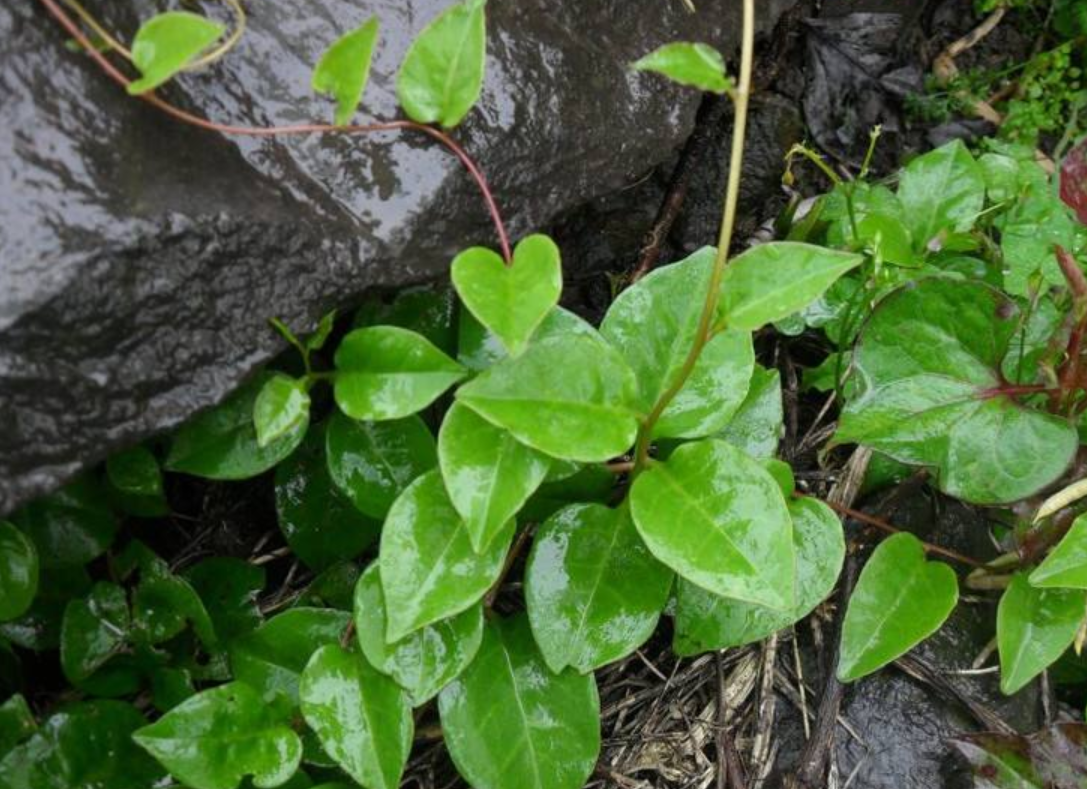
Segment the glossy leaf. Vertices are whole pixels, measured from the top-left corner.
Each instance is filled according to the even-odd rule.
[[[1002,693],[1009,694],[1017,692],[1059,658],[1072,643],[1087,611],[1087,594],[1081,590],[1051,589],[1037,589],[1031,586],[1025,574],[1017,574],[1002,596],[997,610],[997,642],[1000,656]]]
[[[253,417],[258,446],[263,449],[273,442],[292,433],[308,422],[310,409],[310,398],[305,382],[280,374],[273,374],[263,385],[254,403]]]
[[[784,429],[784,412],[780,372],[768,369],[755,365],[746,398],[724,429],[717,436],[736,446],[754,459],[775,457]]]
[[[130,83],[127,89],[130,95],[141,94],[157,87],[172,78],[219,38],[225,30],[223,25],[196,14],[180,11],[174,11],[156,15],[141,25],[132,43],[131,50],[131,62],[141,74],[141,78]]]
[[[722,279],[719,315],[725,326],[735,329],[753,331],[767,324],[781,320],[805,308],[825,292],[837,279],[863,262],[863,256],[818,246],[794,242],[773,242],[756,246],[735,257],[726,268]]]
[[[33,543],[26,535],[9,522],[0,520],[0,621],[15,619],[25,613],[32,603],[37,592],[39,577],[39,566],[38,555]]]
[[[0,759],[15,747],[33,735],[38,729],[33,715],[23,695],[16,693],[0,705]]]
[[[337,644],[330,644],[316,652],[305,668],[300,685],[301,708],[307,723],[316,733],[326,753],[356,781],[368,789],[394,789],[398,787],[411,748],[414,731],[411,707],[406,694],[394,681],[378,672],[360,654],[348,652]]]
[[[87,595],[92,587],[91,579],[84,568],[78,564],[55,568],[40,568],[38,592],[31,606],[22,616],[7,622],[0,622],[0,668],[3,668],[3,638],[23,648],[36,651],[55,650],[59,648],[62,622],[66,606],[73,599]],[[0,687],[4,677],[0,673]]]
[[[649,413],[665,391],[672,387],[680,374],[694,343],[704,305],[694,294],[706,293],[716,251],[706,247],[680,262],[657,269],[620,294],[610,307],[601,326],[601,333],[621,353],[637,376],[638,388],[637,407],[644,413]],[[743,401],[748,389],[754,365],[754,352],[750,332],[729,330],[719,333],[706,345],[687,382],[664,412],[654,429],[654,437],[702,437],[722,429]]]
[[[326,439],[327,462],[332,481],[352,502],[359,511],[374,518],[384,518],[393,502],[415,478],[436,466],[438,461],[434,436],[418,416],[384,422],[359,422],[337,412],[329,420]]]
[[[457,255],[452,264],[451,277],[457,292],[467,309],[490,331],[497,336],[512,357],[519,355],[542,322],[558,303],[563,287],[560,251],[549,237],[537,234],[526,237],[516,245],[512,264],[508,266],[498,254],[487,248],[473,247]]]
[[[443,480],[451,501],[464,521],[474,550],[481,553],[505,530],[508,524],[546,477],[550,464],[548,457],[520,443],[509,433],[491,424],[459,401],[447,413],[439,433],[438,450]]]
[[[1016,501],[1029,496],[1057,479],[1070,464],[1078,442],[1074,428],[1064,419],[1022,406],[1016,399],[1001,392],[1000,366],[1019,324],[1016,304],[982,283],[932,277],[900,289],[884,299],[867,323],[854,358],[860,384],[858,394],[843,411],[835,441],[861,443],[904,463],[933,467],[939,487],[950,495],[976,503],[991,504]]]
[[[900,533],[886,539],[875,550],[862,571],[849,602],[843,626],[837,674],[841,681],[850,682],[873,672],[904,654],[938,630],[958,602],[958,583],[954,572],[947,564],[926,561],[922,543],[910,533]]]
[[[635,480],[630,496],[632,518],[653,555],[683,578],[711,592],[778,610],[791,610],[794,604],[794,551],[792,543],[792,521],[778,485],[762,466],[731,445],[718,441],[707,440],[679,447],[666,462],[655,463]]]
[[[447,684],[464,670],[474,657],[481,643],[483,628],[482,605],[477,605],[451,618],[435,622],[391,644],[386,643],[387,613],[378,566],[375,562],[359,578],[354,595],[354,621],[358,642],[367,660],[379,671],[391,677],[406,690],[414,706],[420,706],[433,697]]]
[[[455,292],[446,281],[397,290],[391,297],[378,293],[371,294],[356,312],[353,328],[387,325],[396,326],[421,334],[446,354],[454,355],[457,351],[456,332],[456,317],[459,305]]]
[[[478,656],[465,673],[439,694],[439,707],[445,743],[460,774],[476,789],[580,789],[592,774],[600,749],[599,701],[594,676],[567,671],[556,675],[548,669],[534,643],[527,619],[523,615],[507,620],[490,621],[486,628]]]
[[[131,734],[145,723],[143,718],[129,703],[99,700],[68,705],[45,721],[34,735],[0,759],[0,789],[143,789],[159,785],[163,778],[163,770],[131,741]]]
[[[458,125],[479,98],[485,70],[486,36],[485,0],[466,0],[450,7],[428,24],[411,45],[400,68],[397,80],[397,92],[400,103],[409,117],[420,124],[438,123],[448,129]]]
[[[636,71],[650,71],[664,75],[674,82],[706,91],[722,94],[731,90],[734,85],[726,73],[723,57],[715,48],[703,43],[675,42],[664,45],[631,64]]]
[[[388,617],[386,641],[394,643],[425,626],[458,614],[476,604],[499,576],[512,536],[514,523],[507,524],[506,531],[479,555],[473,550],[466,525],[454,508],[446,492],[437,470],[424,474],[408,487],[391,508],[382,531],[380,554],[380,570]]]
[[[308,417],[299,422],[285,434],[263,447],[259,445],[253,417],[256,399],[273,373],[262,371],[218,406],[186,423],[175,435],[164,465],[169,470],[217,480],[239,480],[256,476],[273,467],[292,453],[304,438],[308,424]]]
[[[829,596],[837,581],[845,555],[845,543],[840,521],[830,508],[816,499],[800,498],[788,503],[793,523],[793,540],[796,553],[795,587],[796,599],[794,607],[785,613],[715,595],[681,579],[677,586],[673,648],[678,655],[688,656],[757,642],[805,617]]]
[[[162,471],[154,454],[144,446],[138,445],[110,456],[105,465],[107,478],[115,493],[116,503],[123,510],[138,517],[161,517],[170,511],[165,497]]]
[[[313,73],[311,85],[315,92],[331,95],[336,101],[335,125],[346,125],[359,105],[368,81],[373,53],[378,34],[379,21],[375,16],[360,27],[340,37],[322,56]]]
[[[210,617],[199,596],[188,582],[166,571],[157,574],[141,573],[141,580],[132,597],[132,611],[133,639],[150,644],[157,644],[169,640],[183,631],[187,625],[191,624],[194,632],[209,651],[217,648],[218,642]]]
[[[172,775],[194,789],[235,789],[245,775],[253,775],[256,787],[276,787],[290,779],[299,766],[302,754],[302,744],[295,732],[266,705],[258,692],[242,682],[232,682],[202,692],[180,704],[154,723],[135,732],[132,738],[167,768]]]
[[[570,665],[583,674],[630,654],[652,636],[671,589],[673,574],[650,554],[634,526],[626,507],[615,510],[595,504],[574,504],[549,517],[536,534],[525,572],[525,600],[534,637],[549,668],[557,674]]]
[[[350,622],[350,613],[333,609],[293,608],[275,616],[255,631],[232,643],[230,650],[231,663],[235,677],[258,691],[266,702],[285,699],[288,709],[297,705],[299,677],[314,652],[321,646],[339,642]]]
[[[131,620],[127,599],[123,588],[111,583],[97,582],[87,597],[69,602],[65,610],[61,633],[60,652],[61,663],[65,676],[74,683],[87,679],[123,648],[129,635]]]
[[[1087,516],[1080,515],[1075,521],[1067,533],[1039,566],[1029,575],[1029,581],[1032,586],[1040,588],[1060,588],[1087,589]]]
[[[466,309],[462,308],[458,322],[458,361],[476,372],[482,371],[507,358],[509,354],[495,335],[490,332]],[[532,336],[530,343],[537,344],[548,340],[576,335],[586,337],[606,346],[604,339],[591,324],[563,307],[557,306],[549,312]]]
[[[236,639],[254,630],[263,620],[256,600],[266,584],[266,574],[264,568],[234,557],[216,556],[203,560],[186,571],[184,576],[203,602],[211,618],[215,632],[225,639]]]
[[[380,421],[398,419],[412,415],[429,405],[451,386],[464,377],[466,371],[422,336],[398,327],[379,326],[353,330],[344,338],[335,354],[337,372],[334,391],[337,404],[344,413],[355,419]]]
[[[633,443],[638,426],[635,404],[636,381],[633,373],[617,353],[589,337],[577,335],[534,343],[519,357],[501,362],[458,390],[457,399],[497,426],[509,431],[521,442],[554,457],[585,462],[603,462],[628,450]]]
[[[113,541],[118,525],[105,498],[89,477],[83,476],[56,492],[37,499],[17,511],[12,518],[16,526],[31,538],[37,550],[40,566],[46,568],[85,564],[102,554]]]
[[[311,569],[321,570],[338,562],[355,558],[379,538],[381,523],[361,513],[333,482],[325,455],[326,438],[323,427],[311,432],[298,451],[278,466],[275,475],[275,498],[279,526],[293,552]]]
[[[973,156],[960,139],[914,159],[902,170],[897,196],[904,210],[903,216],[908,220],[915,243],[922,249],[929,248],[938,234],[969,230],[983,208],[985,193],[984,175]]]
[[[960,735],[950,741],[968,763],[980,789],[1083,789],[1087,784],[1087,726],[1077,723],[1059,723],[1029,735],[984,732]]]

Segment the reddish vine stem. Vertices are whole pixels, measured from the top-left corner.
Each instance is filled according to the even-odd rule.
[[[191,126],[232,136],[262,137],[300,136],[325,133],[362,134],[408,130],[423,133],[445,146],[463,165],[477,184],[496,230],[504,260],[508,265],[512,263],[512,253],[508,235],[497,204],[486,178],[479,167],[466,151],[449,136],[437,128],[406,120],[379,122],[368,124],[339,126],[319,123],[263,127],[243,126],[218,123],[188,112],[149,92],[137,97],[177,120]],[[102,53],[98,51],[72,18],[53,0],[40,0],[47,10],[109,77],[126,90],[132,81]]]
[[[903,531],[882,519],[831,501],[824,501],[827,505],[840,514],[889,534],[897,534]],[[966,565],[976,568],[984,568],[985,564],[955,551],[922,541],[923,546],[926,552],[940,555]],[[798,493],[799,497],[806,495]]]
[[[1073,294],[1075,321],[1068,342],[1066,356],[1059,372],[1059,377],[1062,405],[1069,409],[1072,404],[1074,391],[1080,386],[1081,370],[1081,358],[1083,353],[1084,335],[1087,330],[1087,279],[1071,254],[1058,244],[1055,249],[1056,258],[1068,285]]]

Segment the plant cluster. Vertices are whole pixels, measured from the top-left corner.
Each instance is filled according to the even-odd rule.
[[[974,568],[966,584],[1002,591],[996,623],[1003,690],[1012,694],[1061,658],[1082,635],[1087,604],[1087,517],[1076,518],[1086,485],[1068,482],[1087,405],[1087,282],[1077,261],[1087,241],[1087,157],[1070,157],[1059,197],[1031,150],[995,140],[978,156],[957,142],[912,160],[893,181],[843,180],[803,146],[794,151],[821,165],[836,184],[778,240],[730,257],[753,62],[754,2],[747,0],[739,78],[728,78],[720,54],[702,44],[670,43],[632,65],[689,86],[730,95],[735,104],[735,132],[719,244],[648,274],[619,293],[598,328],[559,306],[563,283],[559,249],[546,235],[529,235],[510,248],[485,179],[444,131],[462,120],[479,97],[485,66],[486,21],[484,0],[465,0],[431,22],[408,50],[397,89],[408,121],[349,127],[365,88],[379,26],[372,20],[334,43],[315,68],[313,86],[336,100],[335,126],[290,127],[281,133],[422,129],[451,148],[476,176],[495,220],[502,251],[469,247],[451,262],[452,291],[416,290],[362,307],[342,337],[331,314],[305,339],[273,322],[299,355],[293,373],[268,370],[173,435],[164,454],[139,446],[0,523],[0,711],[0,789],[60,789],[74,786],[295,787],[390,789],[400,784],[421,708],[436,709],[442,735],[458,771],[478,789],[577,789],[591,775],[601,746],[595,670],[635,652],[669,614],[676,653],[690,655],[756,642],[808,615],[836,586],[847,548],[840,520],[827,504],[797,492],[790,467],[775,457],[782,424],[781,380],[756,362],[752,334],[772,324],[785,332],[819,329],[835,349],[809,383],[835,390],[844,403],[835,442],[861,444],[896,462],[927,469],[938,489],[971,503],[1016,509],[1003,536],[1007,554]],[[119,515],[151,519],[168,512],[163,473],[240,481],[273,471],[278,523],[291,552],[316,575],[305,592],[273,612],[256,604],[267,583],[263,566],[225,556],[174,567],[138,540],[119,541]],[[938,629],[958,603],[960,580],[935,547],[901,532],[879,544],[861,573],[844,617],[837,674],[850,682],[885,667]],[[141,78],[119,81],[188,123],[195,119],[147,93],[221,45],[225,30],[200,16],[172,11],[141,26],[130,52]],[[39,725],[18,687],[22,652],[55,653],[74,697]],[[976,742],[979,770],[989,768],[1000,743]]]

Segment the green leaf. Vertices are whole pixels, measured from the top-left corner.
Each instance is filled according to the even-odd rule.
[[[483,630],[482,604],[478,604],[453,617],[433,623],[391,644],[386,643],[387,613],[378,566],[375,562],[360,577],[354,593],[354,621],[358,641],[367,660],[379,671],[390,676],[407,691],[414,706],[420,706],[432,698],[470,664],[480,646]]]
[[[634,441],[638,426],[634,402],[636,387],[635,375],[616,352],[586,336],[570,336],[532,344],[520,357],[501,362],[458,390],[456,397],[490,422],[509,431],[521,442],[554,457],[585,462],[603,462],[628,450]]]
[[[713,593],[780,610],[790,610],[794,604],[794,552],[792,542],[792,522],[778,484],[761,465],[737,449],[720,441],[706,440],[679,447],[665,463],[655,463],[635,480],[630,496],[632,519],[653,555],[684,578]]]
[[[354,588],[361,574],[357,565],[353,562],[342,562],[326,569],[316,576],[310,584],[303,589],[296,605],[320,607],[329,607],[347,611],[352,610]]]
[[[360,27],[340,37],[323,54],[314,71],[311,84],[313,91],[333,96],[337,103],[335,124],[341,126],[347,124],[359,105],[368,81],[373,53],[378,34],[379,21],[375,16]]]
[[[123,648],[129,635],[131,620],[126,595],[122,588],[114,584],[102,581],[95,584],[87,597],[70,601],[65,609],[61,632],[60,653],[61,664],[65,675],[72,683],[81,682],[92,675]]]
[[[467,371],[443,353],[422,336],[398,327],[379,326],[353,330],[344,338],[335,354],[337,372],[334,389],[335,399],[341,410],[354,419],[381,421],[407,417],[428,406],[451,386],[463,378]]]
[[[1029,581],[1032,586],[1040,588],[1058,588],[1087,589],[1087,516],[1081,515],[1076,519],[1067,533],[1039,566],[1029,575]]]
[[[652,636],[671,589],[673,574],[650,554],[634,526],[626,507],[615,510],[597,504],[574,504],[549,517],[536,534],[525,572],[525,600],[533,633],[548,667],[557,674],[570,665],[583,674],[630,654]]]
[[[438,461],[434,436],[418,416],[384,422],[359,422],[337,412],[329,420],[326,441],[327,462],[332,481],[345,493],[358,510],[374,518],[384,518],[393,502],[415,478],[436,466]]]
[[[643,413],[649,413],[665,391],[672,387],[681,373],[696,338],[704,305],[697,295],[706,293],[716,252],[707,246],[683,261],[657,269],[620,294],[610,307],[601,326],[601,333],[623,356],[638,378],[637,406]],[[653,437],[702,437],[722,429],[743,401],[748,389],[754,365],[754,352],[750,332],[728,330],[715,335],[703,350],[689,378],[655,425]]]
[[[997,638],[1001,669],[1001,691],[1008,695],[1017,692],[1059,658],[1072,643],[1084,618],[1087,595],[1081,590],[1051,589],[1037,589],[1031,586],[1025,574],[1014,575],[1011,583],[1002,596],[997,610]]]
[[[1000,232],[1000,243],[1004,273],[1004,286],[1012,295],[1029,296],[1038,286],[1031,283],[1039,273],[1045,285],[1062,286],[1067,283],[1053,252],[1057,244],[1073,250],[1082,245],[1084,231],[1069,207],[1062,202],[1044,180],[1012,203],[1008,212],[997,219],[996,225]]]
[[[487,248],[473,247],[457,255],[452,264],[451,275],[455,289],[469,311],[489,330],[499,338],[511,356],[519,355],[542,322],[558,303],[563,286],[560,250],[549,237],[537,234],[526,237],[516,245],[512,264],[508,266],[498,254]]]
[[[1016,304],[985,284],[932,277],[897,290],[883,300],[868,321],[853,360],[859,377],[858,393],[844,409],[835,441],[861,443],[902,462],[934,468],[936,482],[945,493],[974,503],[995,504],[1025,499],[1060,477],[1071,462],[1078,442],[1075,430],[1066,420],[1024,407],[1000,390],[1004,383],[999,369],[1019,324]]]
[[[420,124],[439,123],[448,129],[458,125],[479,98],[485,73],[486,40],[485,0],[466,0],[449,8],[428,24],[411,45],[400,68],[397,80],[397,92],[400,103],[409,117]]]
[[[678,655],[688,656],[757,642],[805,617],[829,596],[835,586],[844,560],[845,546],[841,523],[832,510],[820,501],[803,497],[788,503],[793,525],[793,541],[796,553],[795,585],[796,600],[794,607],[786,613],[712,594],[682,579],[677,586],[673,649]]]
[[[770,458],[776,456],[779,443],[784,431],[784,412],[780,372],[755,365],[746,398],[724,429],[717,436],[734,445],[753,458],[758,459]]]
[[[793,242],[773,242],[756,246],[734,258],[726,268],[722,279],[719,315],[724,324],[730,328],[753,331],[767,324],[784,319],[808,306],[826,291],[837,279],[863,262],[863,256],[813,245]]]
[[[257,600],[266,583],[266,574],[264,568],[234,557],[218,556],[203,560],[183,573],[186,579],[202,600],[211,618],[215,632],[225,639],[236,639],[254,630],[262,620]]]
[[[108,457],[106,464],[106,477],[113,490],[115,503],[126,512],[137,517],[160,517],[169,513],[169,506],[165,497],[162,471],[154,454],[145,446],[139,445]]]
[[[174,11],[156,15],[141,25],[133,41],[131,48],[132,63],[141,74],[141,78],[130,83],[127,88],[129,95],[137,95],[152,90],[170,79],[183,69],[222,35],[226,29],[223,25],[193,13]]]
[[[295,425],[290,431],[263,447],[259,445],[253,416],[256,400],[273,373],[263,370],[218,406],[188,422],[175,435],[164,466],[169,470],[219,480],[239,480],[254,477],[273,467],[292,453],[304,438],[308,424],[308,417]]]
[[[414,729],[411,707],[406,694],[394,681],[378,672],[360,655],[334,644],[322,647],[311,659],[305,669],[300,686],[301,708],[307,723],[316,733],[326,753],[356,781],[369,789],[394,789],[398,787],[412,744]]]
[[[394,643],[422,627],[461,613],[479,601],[499,576],[511,540],[514,525],[511,521],[502,535],[479,555],[473,550],[467,527],[449,500],[438,471],[434,470],[421,476],[404,491],[391,508],[382,532],[380,552],[380,574],[388,612],[386,642]]]
[[[981,168],[961,140],[956,140],[944,146],[914,159],[902,170],[897,196],[901,203],[915,243],[922,250],[929,249],[937,235],[970,230],[984,206],[985,182]]]
[[[487,623],[480,651],[470,667],[438,696],[443,733],[448,750],[460,774],[476,789],[580,789],[592,774],[600,749],[600,711],[596,683],[592,674],[581,675],[569,670],[557,675],[549,671],[533,640],[527,619],[523,615]]]
[[[199,596],[188,582],[166,571],[152,574],[141,570],[141,579],[132,598],[133,639],[152,645],[168,641],[183,631],[188,623],[192,624],[194,632],[209,651],[214,650],[218,643],[210,617]]]
[[[458,322],[458,360],[473,371],[482,371],[507,358],[508,353],[496,336],[487,330],[467,309],[462,306]],[[592,325],[559,305],[549,312],[531,338],[530,344],[537,344],[552,339],[574,335],[585,336],[606,345],[602,337]]]
[[[374,293],[367,298],[356,312],[352,328],[387,325],[396,326],[413,331],[423,336],[445,353],[451,355],[457,351],[456,330],[458,303],[455,292],[448,283],[440,282],[398,290],[389,299],[386,294]]]
[[[722,94],[731,90],[733,86],[732,80],[727,75],[723,58],[718,50],[704,43],[674,42],[662,46],[633,63],[631,67],[638,71],[647,71],[659,73],[679,84],[697,88],[704,91]]]
[[[38,729],[33,715],[23,695],[16,693],[0,705],[0,759],[15,747],[33,735]]]
[[[946,564],[926,561],[923,546],[912,534],[900,533],[886,539],[875,550],[862,571],[849,602],[843,626],[837,675],[841,681],[848,682],[861,678],[892,662],[938,630],[953,610],[958,600],[958,583],[954,571]]]
[[[37,550],[40,567],[47,568],[86,564],[103,553],[113,541],[118,525],[102,493],[89,477],[83,476],[55,493],[44,496],[23,507],[12,516],[12,520],[18,528],[31,538]]]
[[[22,616],[7,622],[0,622],[0,668],[4,668],[3,663],[4,650],[2,646],[4,638],[23,648],[36,651],[59,649],[61,628],[65,608],[72,599],[86,595],[92,587],[91,579],[84,568],[78,565],[69,565],[58,568],[40,567],[38,592],[31,606]],[[0,688],[4,681],[0,672]]]
[[[230,649],[231,663],[235,678],[246,683],[261,694],[265,702],[277,702],[276,707],[283,708],[283,698],[289,710],[298,703],[298,684],[302,671],[312,655],[320,646],[339,642],[350,621],[350,615],[346,612],[332,609],[294,608],[277,615],[250,634],[233,642]]]
[[[167,713],[155,723],[140,729],[133,734],[133,739],[167,768],[174,777],[195,789],[235,789],[245,775],[253,775],[256,787],[275,787],[289,780],[298,768],[302,754],[302,744],[295,732],[266,705],[258,692],[242,682],[232,682],[197,694]]]
[[[145,789],[161,784],[163,777],[163,770],[131,741],[131,734],[145,723],[143,718],[129,703],[99,700],[68,705],[47,720],[33,736],[9,752],[0,762],[0,789]]]
[[[38,555],[33,543],[26,535],[9,522],[0,520],[0,621],[7,621],[21,616],[29,609],[37,592],[39,577],[39,566]]]
[[[254,403],[253,421],[256,433],[258,446],[263,449],[273,442],[292,433],[308,423],[310,410],[310,398],[305,382],[280,374],[273,374],[263,385]]]
[[[509,433],[492,425],[459,401],[447,413],[439,433],[438,449],[441,470],[446,490],[454,506],[465,522],[473,549],[479,552],[485,551],[494,539],[504,532],[507,525],[544,480],[551,464],[548,457],[520,443]]]
[[[378,540],[381,524],[361,513],[333,482],[325,455],[326,438],[323,427],[311,432],[297,452],[278,466],[275,475],[275,498],[279,526],[293,552],[311,569],[320,570],[344,560],[353,559]]]

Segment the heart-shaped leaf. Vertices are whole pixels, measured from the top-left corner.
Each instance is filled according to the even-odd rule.
[[[374,518],[384,518],[393,502],[414,479],[437,465],[437,452],[434,437],[418,415],[384,422],[360,422],[338,413],[330,418],[327,430],[326,445],[327,461],[332,480],[350,499],[358,510]]]
[[[1067,533],[1041,564],[1029,575],[1030,585],[1040,588],[1060,588],[1087,589],[1087,516],[1080,515],[1075,521]]]
[[[581,675],[569,670],[556,675],[548,669],[534,643],[527,619],[522,615],[509,619],[488,622],[479,652],[470,667],[438,696],[443,735],[452,759],[469,784],[477,789],[581,789],[591,775],[600,751],[600,707],[594,675]]]
[[[559,511],[539,527],[525,571],[525,599],[533,633],[548,666],[556,673],[571,665],[583,674],[627,655],[643,644],[652,635],[671,588],[673,574],[650,554],[634,526],[626,507],[615,510],[595,504],[575,504]]]
[[[474,371],[480,372],[507,358],[509,354],[498,339],[490,332],[462,305],[458,322],[458,344],[457,355],[460,362]],[[551,310],[534,333],[530,342],[534,345],[548,340],[576,335],[583,336],[606,345],[601,335],[591,324],[563,307],[559,306]]]
[[[380,570],[388,617],[386,642],[394,643],[423,627],[465,611],[481,599],[500,574],[513,532],[513,521],[507,525],[505,533],[493,541],[490,547],[479,555],[473,550],[466,526],[449,499],[438,470],[423,475],[408,487],[390,509],[382,534],[380,552]]]
[[[781,612],[715,595],[683,580],[677,584],[673,649],[679,655],[688,656],[757,642],[805,617],[831,593],[837,581],[845,555],[845,543],[840,520],[828,506],[815,499],[803,498],[788,502],[793,524],[793,538],[796,554],[796,603],[790,611]]]
[[[843,626],[837,674],[841,681],[849,682],[870,674],[901,656],[938,630],[958,602],[958,582],[954,572],[947,564],[926,561],[923,544],[911,534],[899,533],[883,541],[872,554],[861,573],[849,602]]]
[[[60,657],[65,676],[74,683],[86,680],[123,648],[129,635],[131,621],[127,597],[122,587],[106,582],[97,582],[85,598],[70,601],[65,610],[61,632]]]
[[[474,549],[478,552],[486,550],[494,539],[504,531],[507,525],[544,480],[551,463],[550,458],[520,443],[509,433],[491,424],[459,401],[447,413],[439,433],[438,450],[442,477],[451,501],[464,520]]]
[[[225,30],[223,25],[196,14],[180,11],[173,11],[156,15],[141,25],[131,45],[131,60],[142,76],[128,85],[128,94],[135,95],[154,89],[174,76],[219,38]]]
[[[481,643],[484,622],[481,603],[453,617],[433,623],[392,644],[386,644],[387,615],[378,566],[375,562],[362,574],[355,589],[354,602],[354,618],[358,641],[367,660],[379,671],[390,676],[408,692],[414,706],[419,706],[433,697],[471,663]]]
[[[236,789],[245,775],[253,775],[256,787],[274,787],[287,781],[297,770],[302,756],[302,743],[286,721],[278,718],[257,692],[242,682],[232,682],[198,693],[170,711],[157,721],[136,731],[132,738],[167,768],[173,776],[194,789]]]
[[[853,359],[859,378],[858,392],[843,411],[836,441],[861,443],[904,463],[933,467],[938,486],[950,495],[975,503],[996,504],[1026,498],[1060,477],[1072,461],[1078,442],[1075,429],[1064,419],[1024,407],[1004,391],[1000,368],[1019,325],[1017,304],[983,283],[931,277],[902,288],[885,297],[868,321]]]
[[[637,71],[649,71],[661,74],[679,84],[694,87],[704,91],[722,94],[732,89],[733,83],[726,73],[724,61],[719,51],[704,43],[674,42],[665,45],[646,55],[630,66]]]
[[[280,374],[274,374],[263,385],[254,403],[253,419],[259,448],[264,448],[274,441],[297,430],[301,426],[308,422],[310,407],[310,398],[305,382]]]
[[[1059,658],[1072,643],[1087,611],[1087,593],[1081,590],[1055,589],[1038,589],[1031,586],[1025,574],[1017,574],[1002,596],[997,610],[997,639],[1001,668],[1001,691],[1009,695],[1019,690]]]
[[[681,373],[696,338],[704,305],[694,294],[705,293],[712,270],[715,251],[707,246],[681,262],[657,269],[626,290],[612,303],[601,326],[601,333],[624,357],[637,376],[639,410],[649,413],[665,391],[671,388]],[[718,334],[706,345],[683,387],[673,399],[654,427],[653,437],[703,437],[722,429],[743,401],[748,389],[754,365],[754,352],[750,332],[729,330]]]
[[[541,323],[558,303],[562,290],[562,270],[559,249],[549,237],[537,234],[524,238],[515,248],[512,265],[507,266],[500,256],[487,248],[475,247],[458,254],[452,263],[451,276],[455,289],[469,311],[490,331],[499,338],[511,356],[519,355]]]
[[[163,475],[157,458],[147,447],[138,445],[108,457],[106,463],[106,477],[112,489],[114,503],[126,513],[139,517],[160,517],[170,512],[164,491]]]
[[[83,565],[99,556],[111,545],[118,528],[118,524],[101,489],[87,476],[83,476],[56,492],[36,499],[19,510],[12,517],[12,522],[34,542],[41,568],[54,568],[71,565]]]
[[[464,377],[467,371],[423,337],[413,332],[393,326],[379,326],[354,330],[345,336],[335,354],[337,373],[334,386],[335,399],[341,410],[355,419],[376,421],[398,419],[412,415],[429,405],[451,386]]]
[[[402,63],[397,80],[397,91],[400,102],[407,115],[416,122],[427,124],[436,122],[447,128],[455,127],[474,105],[481,92],[485,68],[486,40],[485,0],[466,0],[450,7],[428,24],[411,45]]]
[[[315,731],[325,752],[358,783],[368,789],[396,789],[399,785],[415,731],[408,696],[394,681],[375,670],[362,655],[349,652],[335,643],[323,647],[314,654],[303,672],[300,687],[301,708],[307,724]]]
[[[630,493],[631,513],[641,536],[655,556],[682,577],[711,592],[779,610],[791,610],[794,604],[794,551],[792,541],[792,521],[777,482],[762,466],[731,445],[713,439],[680,446],[666,462],[655,463],[637,478]]]
[[[253,631],[263,620],[256,600],[266,584],[266,574],[264,568],[235,557],[213,556],[202,561],[185,571],[184,576],[204,603],[211,618],[215,632],[227,639],[237,639]]]
[[[498,363],[458,390],[456,397],[490,422],[509,431],[520,441],[550,456],[584,462],[601,462],[626,452],[634,442],[638,425],[634,401],[636,386],[635,376],[619,355],[603,343],[582,334],[532,344],[521,356]]]
[[[7,621],[21,616],[30,606],[37,592],[39,576],[39,565],[37,552],[32,541],[12,524],[6,521],[0,521],[0,621]]]
[[[379,538],[380,522],[362,514],[332,481],[325,455],[326,439],[323,426],[318,426],[305,440],[299,450],[277,467],[275,475],[275,498],[279,527],[294,553],[311,569],[322,570],[340,561],[353,559]]]
[[[734,329],[754,331],[767,324],[784,319],[805,308],[825,292],[840,277],[863,262],[863,256],[813,245],[793,242],[774,242],[756,246],[734,258],[725,270],[722,280],[719,313],[725,325]]]
[[[318,62],[312,77],[311,86],[315,92],[332,95],[338,104],[335,115],[335,125],[345,125],[356,111],[368,82],[374,47],[378,35],[379,21],[375,16],[360,27],[342,36],[329,47]]]

